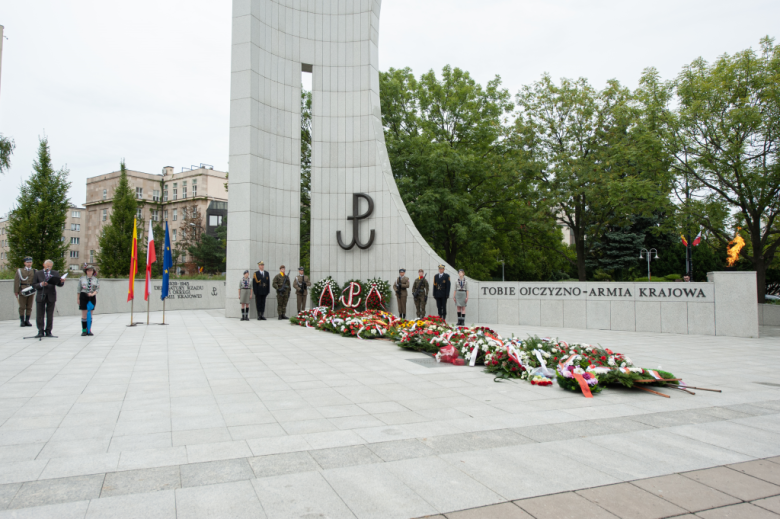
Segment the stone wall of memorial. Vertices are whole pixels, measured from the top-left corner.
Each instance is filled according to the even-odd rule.
[[[165,303],[165,310],[224,309],[226,289],[225,280],[170,280],[169,295]],[[97,307],[95,315],[101,314],[130,312],[130,304],[127,300],[128,288],[128,279],[100,279],[100,290],[97,296]],[[56,311],[58,316],[71,316],[80,315],[76,298],[75,278],[66,282],[64,287],[58,288]],[[0,320],[18,320],[18,304],[13,292],[13,280],[0,280]],[[153,280],[149,307],[151,311],[161,311],[163,306],[161,298],[162,279]],[[146,312],[147,304],[144,300],[144,278],[135,281],[135,294],[134,311],[140,314]]]

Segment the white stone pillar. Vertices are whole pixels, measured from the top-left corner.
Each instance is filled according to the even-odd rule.
[[[715,335],[742,337],[759,337],[759,324],[756,279],[756,273],[752,272],[708,272],[708,281],[715,284]]]

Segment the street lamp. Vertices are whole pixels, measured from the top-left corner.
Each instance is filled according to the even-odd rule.
[[[651,259],[660,259],[656,249],[652,248],[650,249],[641,249],[639,259],[644,259],[643,253],[646,257],[647,261],[648,277],[648,281],[651,281],[651,276],[650,263]],[[653,258],[653,254],[655,255]]]
[[[502,259],[500,259],[496,261],[499,261],[502,265],[502,282],[506,281],[505,280],[504,271],[504,267],[505,261]]]

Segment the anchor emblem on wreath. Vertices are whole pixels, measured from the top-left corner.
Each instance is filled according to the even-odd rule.
[[[352,241],[349,245],[345,245],[342,240],[341,231],[337,231],[337,241],[341,248],[345,250],[350,250],[356,245],[361,249],[368,249],[372,244],[375,237],[375,229],[370,229],[370,236],[367,244],[361,243],[359,237],[359,221],[367,218],[373,213],[374,207],[373,199],[368,195],[364,193],[353,193],[353,215],[346,218],[353,221],[353,237]],[[368,203],[368,209],[366,213],[362,214],[358,214],[359,210],[359,202],[360,198],[364,198]]]

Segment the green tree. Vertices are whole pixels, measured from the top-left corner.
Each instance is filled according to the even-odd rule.
[[[54,262],[54,268],[61,271],[65,269],[65,257],[70,245],[64,241],[63,233],[70,204],[67,194],[70,184],[68,180],[69,171],[64,167],[56,171],[53,169],[48,139],[45,137],[40,139],[37,159],[33,164],[33,173],[21,187],[16,207],[10,212],[8,229],[9,255],[9,265],[22,266],[25,255],[32,257],[34,266],[39,269],[47,258]]]
[[[414,224],[433,249],[452,265],[465,268],[475,279],[491,279],[501,268],[498,260],[505,259],[512,275],[521,272],[544,276],[517,255],[519,243],[538,240],[543,236],[560,248],[560,235],[556,234],[555,223],[549,211],[540,211],[532,192],[534,184],[525,182],[528,171],[521,166],[520,151],[511,138],[512,129],[508,122],[513,107],[510,94],[502,88],[499,76],[483,86],[475,82],[467,72],[446,66],[439,77],[432,70],[416,79],[410,69],[392,69],[380,75],[381,106],[388,154],[399,192]],[[544,232],[534,234],[541,227]]]
[[[517,96],[517,133],[528,156],[528,162],[537,170],[541,195],[548,199],[554,214],[572,230],[576,257],[572,261],[580,281],[587,280],[586,261],[609,228],[628,226],[633,215],[649,213],[660,204],[666,204],[668,168],[651,153],[653,134],[646,131],[632,93],[614,80],[609,81],[605,89],[597,91],[584,79],[574,80],[564,79],[557,86],[547,74],[541,80],[523,88]]]
[[[223,244],[226,239],[226,226],[221,226],[217,228],[217,236],[212,236],[204,232],[200,234],[199,239],[189,246],[187,250],[192,257],[194,262],[203,269],[204,273],[220,273],[225,271],[226,250]]]
[[[120,165],[120,174],[119,181],[113,193],[112,208],[108,223],[102,230],[99,240],[99,250],[96,258],[104,277],[124,277],[129,275],[130,270],[132,243],[133,227],[137,212],[137,204],[135,195],[128,182],[124,159]],[[142,273],[145,262],[143,239],[143,225],[139,222],[138,237],[138,244],[139,260],[138,271]]]
[[[304,90],[301,94],[301,178],[300,201],[301,206],[300,215],[300,261],[306,273],[310,272],[310,245],[311,223],[311,165],[312,135],[311,131],[312,121],[312,96],[310,92]]]
[[[11,139],[0,134],[0,174],[4,173],[10,166],[10,158],[15,148],[15,142]]]
[[[748,49],[732,56],[724,55],[711,64],[700,58],[684,68],[675,81],[676,106],[667,111],[666,127],[661,133],[677,174],[678,189],[684,183],[691,199],[685,208],[692,220],[708,229],[712,237],[724,245],[733,237],[734,227],[741,226],[749,245],[742,250],[756,272],[758,301],[764,302],[767,268],[773,261],[780,246],[780,227],[777,222],[780,211],[780,162],[777,155],[780,142],[780,47],[769,37],[761,39],[761,52]]]

